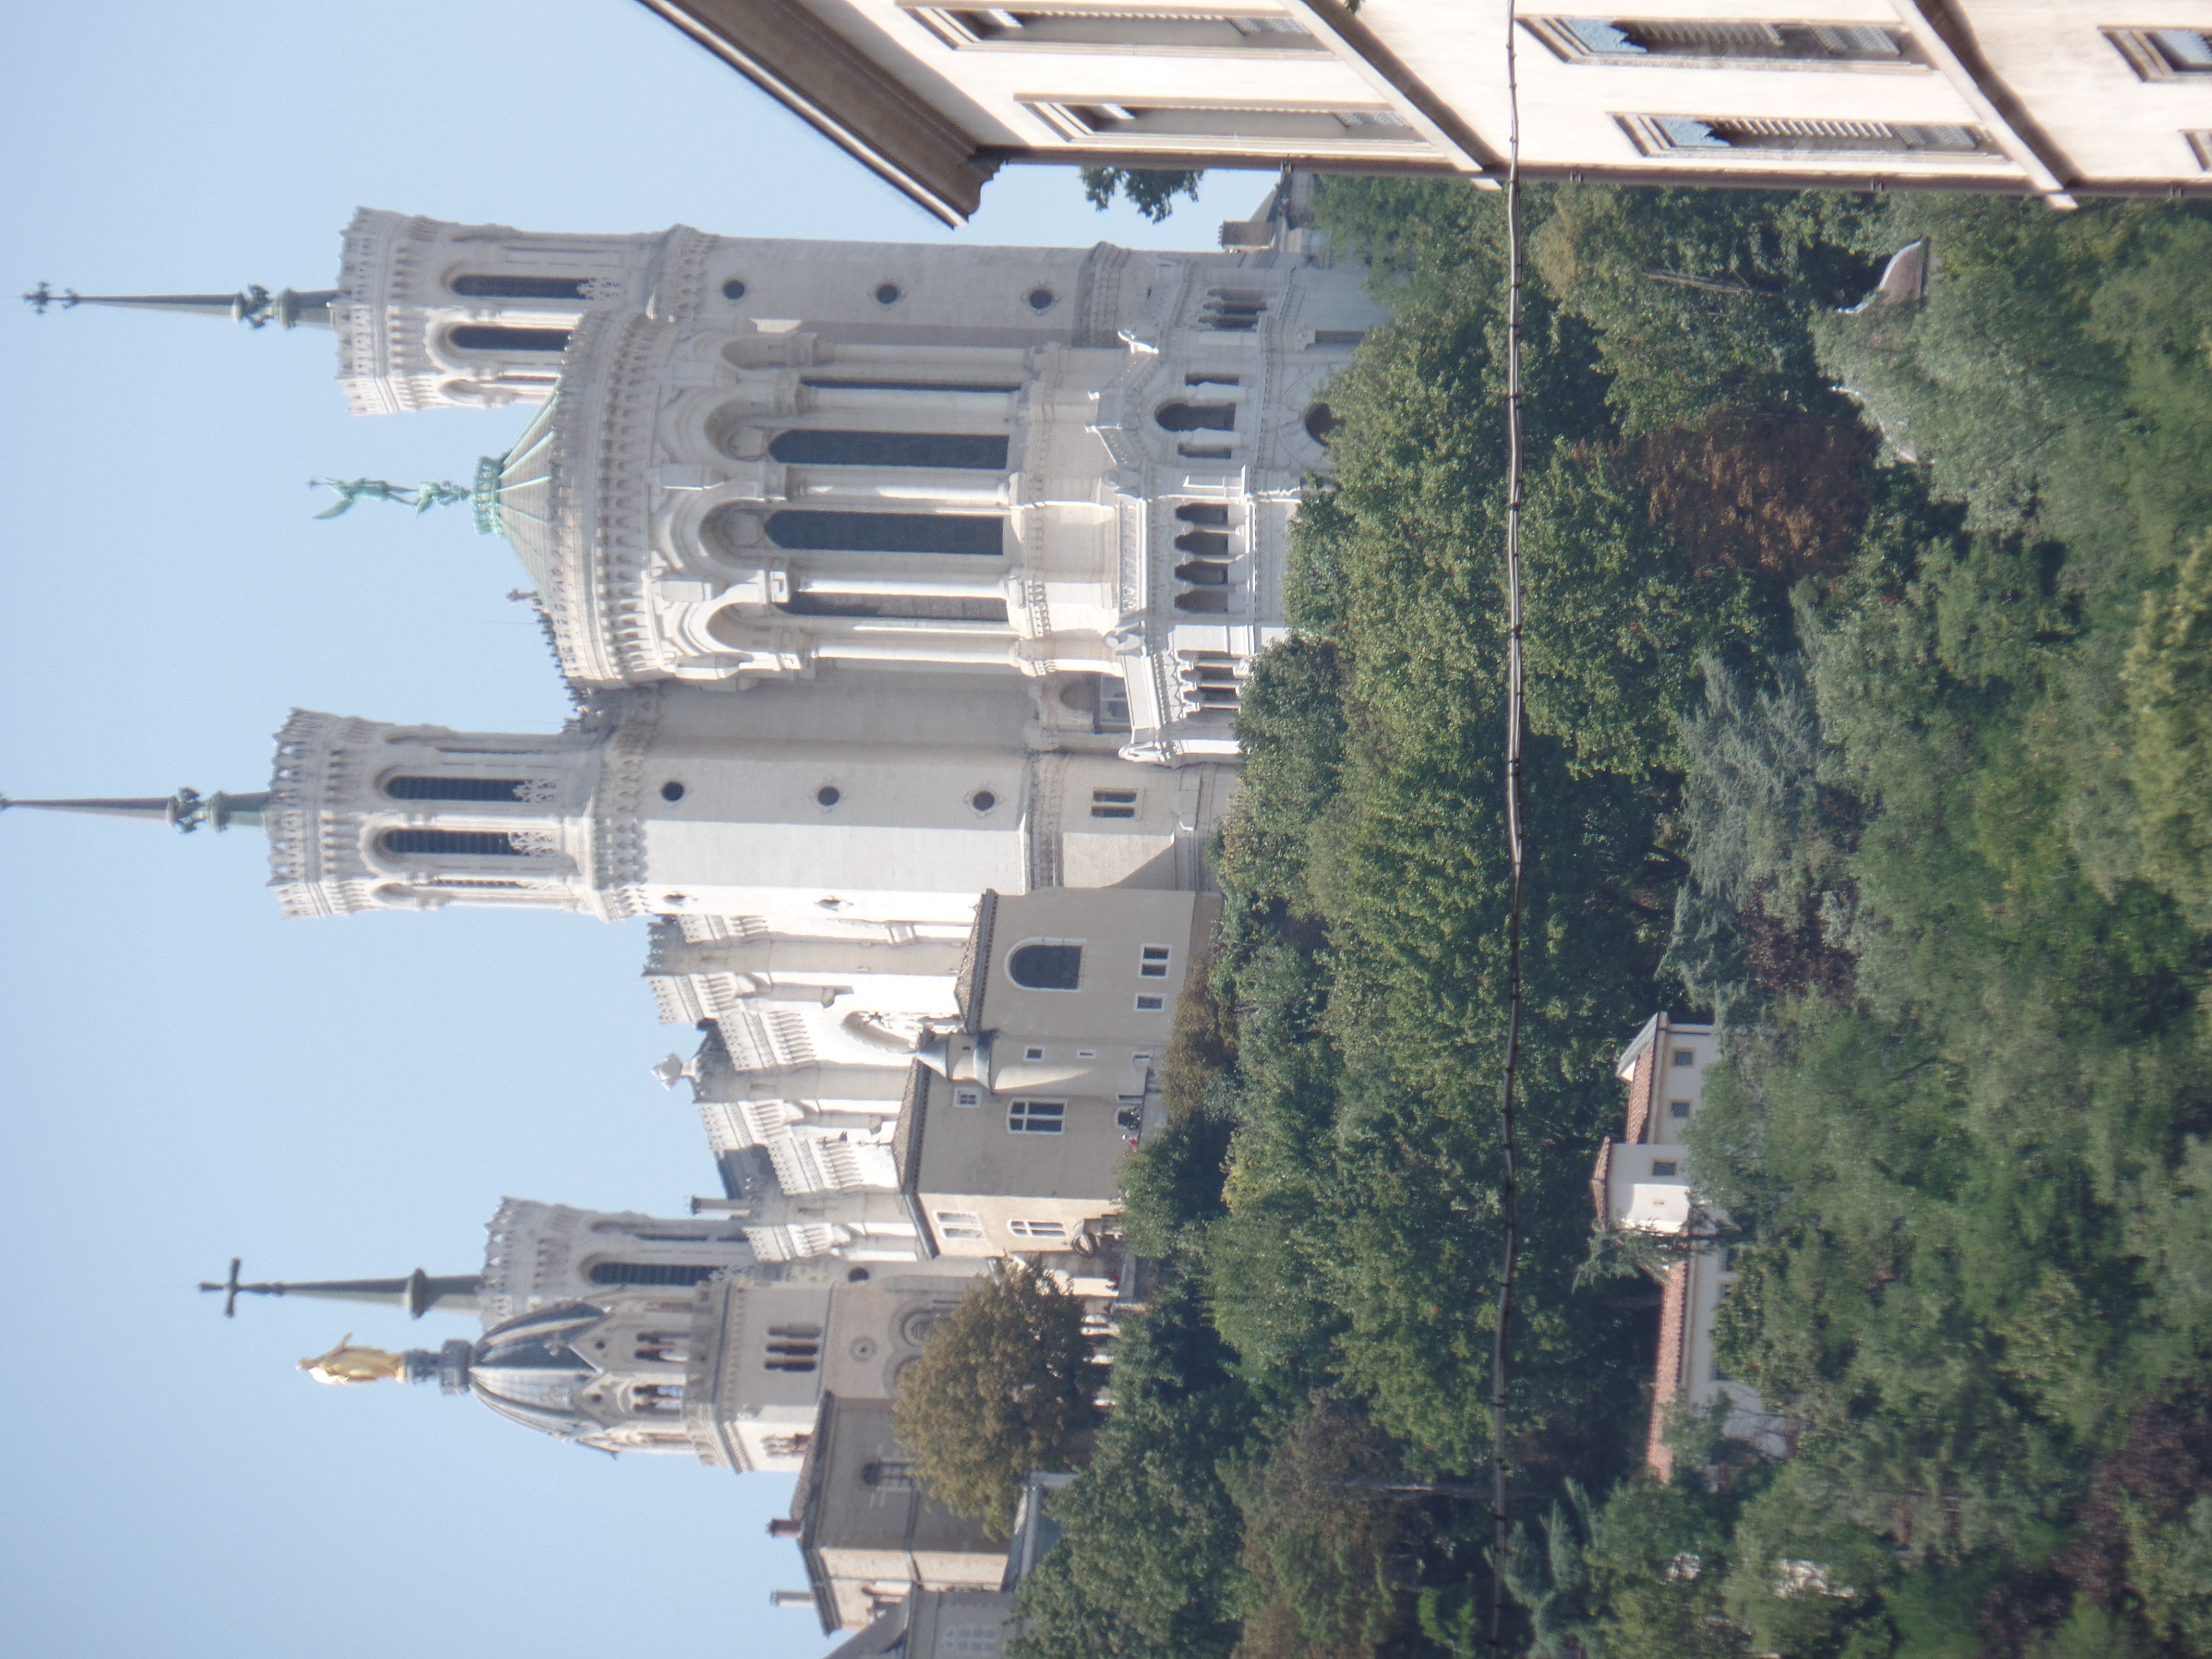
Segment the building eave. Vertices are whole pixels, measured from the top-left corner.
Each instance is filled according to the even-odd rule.
[[[641,3],[702,46],[872,172],[945,224],[959,227],[978,209],[981,186],[997,168],[969,137],[933,106],[793,0],[639,0]]]

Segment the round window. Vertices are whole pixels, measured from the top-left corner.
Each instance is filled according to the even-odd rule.
[[[855,1283],[865,1283],[869,1281],[871,1274],[868,1269],[856,1267],[848,1272],[848,1282]]]
[[[988,790],[979,790],[969,798],[969,804],[979,814],[988,814],[999,802],[994,793]]]
[[[819,805],[825,809],[836,806],[842,799],[842,793],[836,787],[825,785],[817,791],[815,798]]]
[[[1328,444],[1328,435],[1337,423],[1337,419],[1327,404],[1316,403],[1309,407],[1304,420],[1304,431],[1317,443],[1325,447]]]
[[[1031,290],[1026,296],[1027,302],[1032,309],[1040,313],[1049,309],[1056,302],[1056,295],[1048,288],[1039,287]]]
[[[902,1342],[917,1347],[924,1345],[941,1318],[940,1311],[933,1308],[921,1308],[909,1312],[901,1320],[898,1334]]]
[[[683,800],[686,793],[686,787],[681,781],[669,781],[662,784],[659,793],[665,801],[672,803]]]
[[[886,283],[878,287],[874,292],[874,297],[878,303],[888,307],[896,303],[902,297],[902,291],[896,284]]]
[[[733,301],[742,300],[747,293],[747,285],[744,281],[733,278],[722,283],[721,292],[724,298]]]

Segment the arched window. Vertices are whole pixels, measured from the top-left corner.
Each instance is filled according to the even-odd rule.
[[[782,432],[770,443],[770,458],[784,464],[1002,471],[1007,465],[1009,441],[1005,434],[872,432],[796,429]]]
[[[566,350],[570,340],[570,331],[564,329],[519,327],[498,325],[464,325],[451,329],[446,337],[448,343],[456,349],[489,352],[560,353]]]
[[[719,1269],[711,1266],[677,1263],[611,1261],[594,1263],[589,1279],[595,1285],[614,1285],[694,1286],[711,1277]]]
[[[1058,1220],[1012,1219],[1006,1224],[1010,1233],[1017,1238],[1036,1241],[1063,1241],[1067,1237],[1065,1224]]]
[[[1184,523],[1202,526],[1225,526],[1231,521],[1227,504],[1217,502],[1189,502],[1178,507],[1175,517]]]
[[[1178,401],[1163,405],[1157,412],[1156,419],[1162,428],[1172,432],[1188,432],[1199,430],[1231,431],[1234,429],[1236,405],[1232,404],[1198,404]]]
[[[1193,530],[1176,538],[1174,544],[1178,550],[1198,557],[1226,559],[1231,556],[1230,538],[1226,532],[1218,531]]]
[[[1218,289],[1210,290],[1201,311],[1201,325],[1217,331],[1253,331],[1256,327],[1258,319],[1267,308],[1264,293],[1259,290]]]
[[[1060,941],[1042,941],[1021,945],[1012,952],[1008,961],[1008,974],[1016,984],[1025,988],[1073,992],[1079,988],[1083,950],[1080,944]]]
[[[397,856],[414,854],[457,854],[475,856],[526,857],[529,852],[509,832],[404,828],[386,830],[380,838],[380,846],[386,854]]]
[[[1225,613],[1229,609],[1229,594],[1225,587],[1206,587],[1194,589],[1178,594],[1173,602],[1177,611],[1190,613],[1212,614]]]
[[[1226,586],[1229,579],[1227,564],[1206,561],[1195,561],[1178,566],[1174,572],[1176,580],[1197,586]]]
[[[592,279],[506,273],[464,275],[454,277],[449,284],[452,293],[463,296],[584,301],[590,296],[585,292]]]
[[[823,594],[802,591],[778,608],[788,615],[975,621],[1003,623],[1008,621],[1008,610],[1004,600],[910,595],[871,595]]]
[[[999,556],[1004,553],[1004,521],[997,516],[944,514],[912,514],[795,509],[773,513],[765,522],[769,538],[776,547],[793,550],[835,550],[946,554]]]
[[[441,775],[399,775],[386,780],[384,793],[392,799],[456,802],[517,803],[531,799],[532,781],[527,780]]]

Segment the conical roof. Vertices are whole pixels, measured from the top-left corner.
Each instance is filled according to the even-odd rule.
[[[486,457],[478,464],[473,506],[480,532],[500,534],[511,545],[541,596],[550,596],[556,585],[553,513],[553,467],[562,398],[557,386],[504,457]]]

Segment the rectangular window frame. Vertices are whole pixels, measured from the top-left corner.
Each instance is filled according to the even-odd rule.
[[[1654,1160],[1650,1166],[1650,1175],[1653,1180],[1680,1180],[1680,1160]]]
[[[1178,58],[1304,58],[1329,51],[1328,45],[1288,13],[1273,7],[1229,4],[1197,11],[1133,2],[1120,6],[1036,0],[1014,9],[925,3],[923,0],[900,0],[899,9],[951,50],[1082,56],[1161,56]],[[1042,32],[1025,36],[1018,24],[1009,33],[992,15],[1010,18],[1025,15],[1046,27]]]
[[[1068,144],[1110,148],[1117,151],[1155,149],[1170,152],[1279,153],[1293,157],[1343,146],[1352,153],[1431,156],[1437,153],[1423,132],[1390,106],[1320,100],[1298,104],[1189,99],[1175,101],[1083,94],[1019,94],[1015,100],[1055,137]]]
[[[1645,156],[1729,161],[1741,156],[1753,164],[1771,157],[1831,158],[1838,162],[1905,161],[1974,166],[2004,161],[2007,158],[1986,129],[1962,123],[1916,124],[1835,118],[1661,115],[1615,112],[1613,118],[1638,151]],[[1916,136],[1960,134],[1966,142],[1957,146],[1914,143]],[[1728,136],[1730,129],[1760,142],[1737,142]]]
[[[987,1234],[979,1212],[933,1211],[933,1218],[941,1242],[987,1242]]]
[[[1131,789],[1094,789],[1091,793],[1090,815],[1093,819],[1132,820],[1138,817],[1140,805],[1139,792]]]
[[[1136,994],[1133,1001],[1134,1012],[1141,1013],[1154,1013],[1165,1012],[1166,1000],[1164,993],[1140,993]]]
[[[1140,947],[1139,974],[1140,978],[1164,979],[1170,977],[1173,954],[1172,946],[1147,944]]]
[[[1018,1240],[1036,1243],[1066,1243],[1070,1236],[1066,1224],[1060,1221],[1018,1218],[1010,1220],[1006,1224],[1010,1235]]]
[[[1010,1133],[1044,1133],[1057,1134],[1064,1133],[1066,1102],[1020,1098],[1008,1103],[1007,1129]]]
[[[1692,1114],[1692,1103],[1686,1100],[1671,1100],[1669,1103],[1669,1116],[1671,1120],[1678,1121],[1686,1120]]]
[[[1563,63],[1582,65],[1831,72],[1927,74],[1932,67],[1920,54],[1910,31],[1896,24],[1813,19],[1669,19],[1557,14],[1519,18],[1523,28]],[[1690,35],[1708,29],[1717,37],[1765,33],[1771,50],[1728,50],[1725,39],[1716,38],[1713,51],[1703,52],[1692,43],[1654,48],[1625,41],[1619,50],[1595,45],[1579,25],[1634,27]],[[1887,37],[1894,52],[1855,55],[1820,37],[1844,30],[1871,30]]]
[[[2195,82],[2212,76],[2212,64],[2176,64],[2171,45],[2161,37],[2194,34],[2212,52],[2212,30],[2181,27],[2108,27],[2100,31],[2140,80],[2148,82]]]

